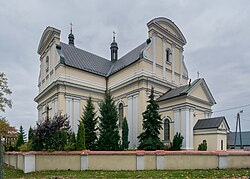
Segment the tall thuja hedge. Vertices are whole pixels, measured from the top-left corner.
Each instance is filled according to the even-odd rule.
[[[76,142],[76,150],[78,150],[78,151],[86,149],[85,142],[85,131],[83,122],[80,122],[79,126],[78,127],[77,137]]]
[[[19,150],[19,147],[24,144],[24,139],[26,136],[23,128],[21,124],[20,128],[17,141],[16,144],[16,148],[15,146],[16,150]]]
[[[81,121],[83,122],[85,130],[85,142],[86,148],[90,150],[94,150],[96,147],[96,142],[97,138],[96,129],[97,120],[96,115],[95,108],[91,97],[89,97],[87,101],[87,103],[83,111],[83,116],[82,114]]]
[[[129,131],[128,124],[126,119],[125,117],[122,123],[122,149],[128,149],[129,145],[128,137]]]
[[[154,99],[154,89],[152,86],[151,92],[146,110],[142,115],[143,115],[143,131],[139,136],[138,135],[139,143],[138,149],[143,150],[157,150],[164,149],[164,146],[160,139],[159,135],[162,128],[162,121],[161,117],[158,112],[159,106]]]
[[[62,147],[62,141],[62,134],[64,129],[67,137],[67,141],[71,136],[71,128],[69,122],[68,117],[59,113],[55,116],[54,116],[52,120],[48,119],[42,122],[38,123],[36,127],[33,131],[32,144],[32,150],[64,150]]]
[[[34,133],[32,128],[30,126],[28,133],[28,141],[32,141],[33,139],[33,135],[34,137],[33,133]]]
[[[98,150],[112,151],[113,150],[120,150],[121,146],[120,148],[119,142],[120,138],[118,128],[118,112],[114,101],[110,93],[111,92],[106,92],[103,100],[100,104],[99,106],[100,110],[100,115],[99,119],[100,119],[99,129],[100,133],[98,142],[97,143]]]

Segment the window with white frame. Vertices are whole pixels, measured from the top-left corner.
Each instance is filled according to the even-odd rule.
[[[124,107],[123,103],[120,103],[119,106],[119,128],[123,127],[122,126],[124,115]]]
[[[170,119],[168,116],[165,120],[164,118],[163,125],[163,131],[164,133],[163,136],[164,134],[163,139],[165,141],[170,141]]]

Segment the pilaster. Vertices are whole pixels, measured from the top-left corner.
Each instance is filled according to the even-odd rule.
[[[190,130],[189,123],[190,122],[189,117],[189,109],[185,107],[186,108],[182,108],[181,111],[181,133],[184,138],[183,141],[182,145],[182,149],[188,149],[189,145],[190,136],[189,135]]]
[[[73,126],[72,115],[72,98],[68,96],[65,96],[66,102],[66,113],[68,117],[69,122],[70,120],[70,125]]]
[[[227,156],[228,158],[228,154],[220,154],[218,155],[219,159],[219,163],[218,166],[219,164],[219,169],[227,169],[228,165],[227,164],[228,160]]]
[[[175,46],[176,46],[173,42],[172,44],[172,82],[175,82]]]
[[[144,154],[140,154],[140,153],[136,155],[136,160],[137,158],[136,163],[137,161],[136,165],[137,163],[137,168],[135,169],[140,170],[144,170]]]
[[[34,172],[36,168],[35,161],[35,155],[33,154],[28,154],[24,155],[24,170],[23,168],[24,173]]]
[[[164,170],[164,154],[163,154],[159,153],[161,154],[157,154],[156,158],[157,162],[156,160],[157,170]]]
[[[156,35],[154,32],[152,35],[152,53],[153,67],[153,74],[157,73],[156,72]]]
[[[175,110],[174,111],[174,135],[178,132],[182,131],[180,129],[180,111],[181,110],[177,109]]]
[[[78,98],[74,98],[74,122],[73,120],[74,125],[72,127],[75,133],[77,133],[78,127],[78,122],[80,118],[80,99]]]
[[[192,109],[189,109],[189,130],[190,128],[189,132],[189,136],[190,136],[189,140],[189,144],[188,148],[191,150],[192,149],[194,149],[193,138],[194,138],[193,133],[193,128],[194,126],[193,121],[194,113],[194,109],[190,108]]]
[[[133,110],[132,105],[132,96],[128,97],[128,123],[129,131],[132,131],[130,132],[129,133],[128,140],[130,141],[129,146],[129,148],[132,148],[133,144],[132,136],[133,136],[132,126],[133,122],[132,124],[133,120],[132,122],[133,118],[133,113],[131,112],[133,112],[132,108]]]
[[[134,126],[133,132],[134,130],[133,134],[134,144],[136,148],[138,145],[138,137],[137,139],[138,133],[138,95],[134,95],[136,96],[133,96],[133,128]]]
[[[88,154],[83,154],[85,155],[81,155],[81,170],[88,170]]]
[[[183,84],[182,80],[183,70],[182,72],[183,64],[183,57],[184,59],[183,55],[183,51],[184,50],[180,49],[179,61],[180,65],[180,86],[184,85]]]
[[[166,79],[166,39],[163,38],[162,41],[162,62],[163,70],[162,68],[163,72],[163,79]]]

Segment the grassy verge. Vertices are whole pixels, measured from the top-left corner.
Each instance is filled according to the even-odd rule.
[[[247,179],[250,174],[250,169],[228,170],[174,170],[172,171],[168,170],[158,171],[154,170],[146,171],[55,171],[39,172],[35,172],[27,174],[24,174],[21,170],[17,170],[12,168],[5,167],[5,178],[12,178],[10,179],[19,178],[51,178],[56,179],[56,178],[60,179],[65,178],[245,178]]]

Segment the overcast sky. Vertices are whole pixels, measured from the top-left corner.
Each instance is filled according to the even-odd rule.
[[[13,102],[13,107],[0,115],[5,116],[10,123],[18,128],[22,124],[27,132],[29,126],[35,126],[37,115],[36,104],[33,99],[38,93],[39,56],[37,52],[38,44],[43,31],[48,26],[56,27],[61,30],[61,40],[66,43],[71,21],[74,25],[73,30],[76,46],[104,57],[109,58],[110,52],[110,44],[112,40],[112,30],[116,31],[119,48],[119,56],[123,55],[147,39],[147,22],[156,17],[162,16],[171,19],[180,29],[188,42],[184,48],[185,61],[189,71],[189,76],[193,81],[197,76],[197,71],[201,72],[199,76],[205,79],[217,103],[213,108],[214,112],[213,116],[226,116],[231,130],[235,130],[236,113],[244,109],[241,122],[243,130],[250,130],[250,33],[250,1],[236,0],[218,0],[214,1],[208,0],[199,1],[177,0],[172,1],[164,0],[153,1],[149,0],[103,1],[90,0],[92,1],[74,0],[68,1],[42,0],[38,1],[30,0],[22,1],[18,0],[0,1],[0,71],[6,73],[12,93],[11,98]],[[236,109],[218,112],[230,108]],[[245,107],[236,108],[236,107],[246,105]]]

